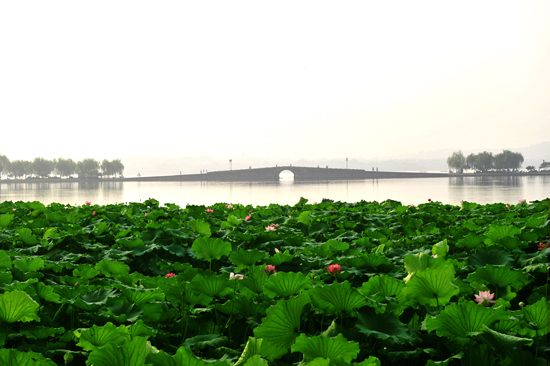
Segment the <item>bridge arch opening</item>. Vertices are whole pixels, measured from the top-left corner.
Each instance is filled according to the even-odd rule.
[[[294,179],[294,174],[292,171],[288,170],[284,170],[279,173],[279,180],[282,181],[293,181]]]

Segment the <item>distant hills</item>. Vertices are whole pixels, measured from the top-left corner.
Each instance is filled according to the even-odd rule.
[[[229,170],[229,159],[219,158],[207,155],[197,155],[193,156],[171,157],[151,157],[133,156],[123,157],[122,162],[125,166],[124,175],[128,177],[135,176],[139,173],[144,176],[187,174],[196,174],[204,170],[212,171]],[[461,148],[419,152],[410,155],[381,159],[349,158],[348,165],[349,169],[361,169],[370,170],[374,167],[381,171],[448,171],[446,160],[454,152]],[[275,166],[276,165],[289,165],[313,167],[317,166],[335,168],[346,168],[346,158],[334,159],[319,159],[281,158],[280,159],[259,157],[243,154],[232,158],[232,169],[243,169]],[[522,148],[505,148],[497,150],[491,149],[462,150],[464,155],[481,152],[485,150],[495,154],[500,153],[504,149],[522,153],[525,160],[522,166],[534,165],[537,169],[543,160],[550,161],[550,141]]]

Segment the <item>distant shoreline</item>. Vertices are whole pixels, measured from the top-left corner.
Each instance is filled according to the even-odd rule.
[[[70,183],[93,182],[171,182],[178,181],[182,182],[187,181],[216,181],[221,182],[244,181],[261,181],[272,180],[276,181],[276,179],[262,179],[258,180],[250,179],[229,179],[226,177],[217,177],[214,171],[203,174],[169,175],[163,176],[151,176],[116,178],[92,178],[88,179],[72,178],[61,178],[57,177],[43,178],[11,179],[0,179],[0,184],[42,183]],[[550,171],[538,172],[522,172],[518,173],[498,172],[472,173],[454,173],[392,172],[374,171],[376,172],[365,171],[369,176],[355,177],[333,177],[325,179],[311,179],[320,181],[331,180],[358,180],[381,179],[400,179],[423,178],[451,178],[474,177],[512,177],[535,176],[550,176]]]

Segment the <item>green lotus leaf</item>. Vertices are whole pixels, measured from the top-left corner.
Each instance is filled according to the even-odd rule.
[[[326,233],[328,229],[328,225],[326,223],[322,222],[315,222],[309,227],[308,232],[309,236],[315,236],[320,235]]]
[[[426,322],[426,327],[429,332],[436,330],[438,336],[466,338],[477,335],[482,333],[483,325],[490,327],[496,321],[509,319],[509,315],[501,308],[491,308],[477,304],[473,301],[455,303],[447,306],[434,318],[428,318]]]
[[[75,335],[81,340],[76,344],[84,349],[84,350],[89,351],[93,350],[99,347],[100,348],[110,343],[117,345],[122,345],[125,341],[131,339],[127,328],[123,325],[116,327],[113,323],[109,322],[102,327],[94,325],[90,329],[75,331]]]
[[[188,286],[188,289],[197,293],[201,293],[209,297],[222,297],[232,292],[232,287],[233,283],[229,279],[229,275],[226,274],[222,275],[215,275],[203,276],[199,274],[196,275]]]
[[[162,246],[162,248],[172,254],[176,255],[180,257],[185,257],[189,255],[188,250],[188,248],[183,246],[183,245],[178,243],[174,243],[170,245],[166,245]]]
[[[474,273],[470,273],[467,278],[470,283],[488,283],[497,287],[504,287],[510,285],[518,291],[530,282],[529,276],[525,273],[521,271],[512,271],[507,265],[495,267],[489,264],[484,267],[477,268],[477,269]]]
[[[376,313],[375,309],[369,308],[364,308],[359,311],[357,316],[358,320],[357,327],[360,331],[368,336],[373,336],[383,341],[389,339],[393,340],[396,344],[404,344],[412,340],[412,338],[406,325],[400,322],[396,316],[388,312],[381,314]]]
[[[129,334],[133,337],[138,337],[136,336],[145,337],[154,337],[158,332],[158,330],[148,326],[144,324],[142,320],[140,319],[135,323],[129,326],[128,328]]]
[[[192,245],[191,250],[196,253],[197,258],[205,258],[209,263],[213,259],[219,259],[223,256],[228,256],[231,251],[232,251],[231,244],[223,241],[217,238],[210,238],[200,237],[195,240]]]
[[[312,222],[311,215],[310,217],[311,212],[309,211],[303,211],[299,216],[297,222],[300,223],[301,223],[308,227],[311,226]]]
[[[267,309],[267,315],[262,321],[261,325],[253,329],[255,337],[264,339],[260,350],[261,355],[269,360],[273,360],[285,355],[300,333],[300,321],[304,308],[310,301],[309,297],[307,293],[303,293],[288,300],[279,300],[275,306]]]
[[[4,228],[9,226],[12,221],[13,221],[14,217],[14,215],[12,214],[5,214],[1,216],[0,217],[0,227]]]
[[[322,310],[329,315],[336,314],[348,313],[355,309],[360,308],[367,305],[365,297],[359,293],[356,289],[352,289],[350,284],[347,280],[341,283],[335,282],[330,285],[326,285],[321,288],[320,287],[316,287],[308,291],[311,297],[312,302],[314,306]]]
[[[265,252],[260,251],[256,249],[250,250],[246,250],[242,248],[238,252],[234,252],[230,254],[230,259],[233,264],[237,266],[251,266],[265,257]]]
[[[482,245],[482,237],[473,233],[468,233],[468,235],[467,236],[463,238],[458,240],[456,246],[459,248],[463,248],[474,249]]]
[[[242,281],[241,279],[240,284],[257,294],[261,294],[264,290],[264,286],[267,280],[268,276],[263,269],[255,268],[253,274],[246,276]]]
[[[194,337],[186,339],[182,346],[182,347],[189,348],[202,349],[210,346],[216,348],[226,343],[228,338],[219,334],[204,334],[202,335],[198,335]]]
[[[264,262],[267,264],[275,265],[276,266],[281,264],[285,262],[289,262],[293,260],[294,256],[289,253],[289,250],[287,250],[283,252],[276,253],[272,256],[265,259]]]
[[[533,342],[533,339],[516,337],[511,335],[498,332],[491,329],[484,325],[482,327],[483,332],[480,336],[482,340],[486,343],[490,345],[498,351],[504,354],[508,350],[515,347],[526,345],[530,346]]]
[[[106,259],[101,261],[96,264],[95,269],[101,271],[104,275],[108,277],[112,277],[120,275],[128,275],[130,270],[129,266],[121,262],[109,260]]]
[[[39,257],[25,257],[20,259],[13,262],[14,267],[22,271],[23,272],[35,272],[40,270],[44,267],[45,263],[44,259],[43,259]]]
[[[430,255],[422,253],[418,253],[416,254],[410,254],[405,257],[404,262],[405,269],[408,273],[408,276],[403,281],[407,282],[415,276],[416,272],[429,268],[437,268],[450,265],[442,258],[434,258]],[[454,267],[450,266],[453,268],[453,276],[454,274]]]
[[[238,219],[237,217],[233,215],[229,215],[227,220],[226,222],[222,222],[222,225],[228,227],[236,227],[240,225],[243,221],[242,219]]]
[[[122,346],[118,347],[116,343],[112,342],[108,343],[100,349],[94,349],[90,354],[87,361],[90,365],[97,366],[144,366],[146,357],[151,353],[156,351],[144,337],[135,337],[131,340],[126,340]]]
[[[13,280],[13,276],[11,271],[7,271],[5,272],[0,272],[0,286],[4,287],[6,285],[11,284]]]
[[[385,272],[391,271],[394,266],[388,259],[387,257],[382,254],[372,253],[368,253],[352,257],[348,261],[349,265],[359,269],[364,268],[369,268],[377,271],[382,270]]]
[[[37,294],[40,298],[45,300],[51,302],[59,303],[60,299],[60,296],[56,293],[54,292],[54,288],[48,286],[41,282],[38,282],[35,288]]]
[[[122,238],[115,241],[117,242],[115,243],[119,244],[124,247],[131,249],[144,246],[145,244],[141,238],[135,238],[131,240],[129,240],[125,238]]]
[[[316,336],[309,338],[304,334],[302,334],[297,338],[295,343],[291,348],[291,352],[303,352],[305,360],[312,360],[319,357],[329,359],[336,359],[340,357],[343,361],[347,363],[356,358],[359,353],[359,343],[351,341],[348,342],[340,332],[335,338],[331,338],[323,336]]]
[[[219,360],[213,363],[206,363],[205,361],[194,356],[190,348],[180,347],[176,352],[174,356],[168,354],[161,350],[157,353],[148,353],[146,360],[147,364],[151,364],[153,366],[183,366],[181,365],[190,366],[229,366],[228,362],[226,361]]]
[[[452,283],[454,279],[454,268],[450,263],[444,266],[437,268],[428,268],[423,270],[417,271],[415,276],[407,283],[403,293],[408,299],[416,299],[420,304],[434,307],[438,307],[446,305],[452,297],[459,294],[459,288]]]
[[[14,349],[10,349],[2,348],[0,351],[0,365],[5,366],[57,366],[54,362],[48,358],[44,358],[42,354],[34,352],[24,352],[18,351]]]
[[[277,272],[276,274],[271,276],[264,286],[264,293],[270,297],[273,298],[277,296],[284,297],[288,297],[296,294],[310,286],[311,280],[310,278],[305,276],[301,273],[285,272]]]
[[[32,299],[25,291],[15,290],[0,295],[0,319],[5,322],[10,323],[21,321],[22,322],[27,322],[35,320],[40,322],[40,318],[38,315],[39,304]]]
[[[74,300],[73,305],[81,309],[88,311],[96,311],[102,306],[106,304],[109,298],[115,297],[116,289],[100,288],[100,289],[88,292],[85,294],[78,297]]]
[[[100,315],[112,318],[120,323],[135,322],[144,312],[136,305],[126,301],[119,301],[111,306],[105,307],[106,311],[101,312]]]
[[[0,269],[7,269],[12,268],[12,262],[9,256],[5,251],[1,250],[0,251]]]
[[[525,306],[521,311],[524,316],[523,321],[527,325],[519,329],[519,335],[526,335],[530,337],[541,337],[548,333],[550,329],[550,302],[547,302],[547,298],[542,298],[534,304]]]
[[[122,285],[116,286],[130,302],[134,304],[139,305],[143,304],[147,302],[164,301],[165,297],[164,292],[159,288],[152,289],[140,288],[133,288]]]
[[[247,366],[266,366],[268,365],[268,361],[262,358],[261,357],[258,353],[257,355],[254,355],[249,358],[244,365]]]
[[[503,226],[493,225],[485,235],[494,242],[499,242],[506,237],[513,237],[521,234],[522,230],[512,225],[507,226]]]
[[[270,305],[269,301],[264,301],[258,302],[243,296],[230,300],[223,304],[216,304],[216,309],[228,315],[233,314],[238,314],[243,317],[251,317],[255,315],[264,314],[266,310]]]
[[[360,363],[353,363],[353,366],[381,366],[381,362],[380,361],[377,357],[373,356],[369,356],[369,358]]]
[[[260,355],[260,350],[263,339],[257,339],[253,337],[249,337],[245,347],[240,357],[237,361],[233,366],[240,366],[245,364],[251,357]]]
[[[512,255],[506,252],[502,251],[494,250],[495,251],[483,252],[477,252],[468,257],[468,262],[469,264],[476,267],[483,267],[489,264],[496,266],[503,266],[511,264],[514,260]]]
[[[38,326],[34,324],[24,324],[20,326],[20,333],[24,335],[25,337],[33,339],[45,339],[53,336],[57,334],[63,334],[66,332],[64,328],[61,327],[57,328],[42,326]]]
[[[536,357],[536,355],[529,351],[524,351],[520,349],[515,349],[515,350],[507,352],[507,356],[505,360],[511,362],[506,365],[518,365],[541,366],[548,366],[548,363],[546,359],[540,357]]]
[[[339,251],[344,251],[348,249],[349,248],[349,244],[345,242],[333,239],[329,239],[331,240],[326,241],[324,245],[328,247],[330,250],[334,252]]]
[[[79,264],[72,272],[74,277],[80,277],[88,280],[93,278],[97,276],[100,272],[93,267],[92,265],[86,264]]]
[[[447,243],[447,239],[444,239],[444,240],[437,243],[432,246],[432,253],[433,255],[437,255],[439,257],[445,257],[449,250],[449,247]]]
[[[358,289],[359,292],[377,302],[378,303],[386,304],[386,310],[394,312],[395,315],[400,315],[406,308],[410,306],[410,301],[404,296],[403,291],[405,285],[403,281],[399,281],[395,278],[384,275],[378,275],[370,278],[367,282],[363,282],[362,287]]]
[[[210,237],[211,235],[210,224],[205,221],[201,219],[197,219],[199,220],[193,220],[188,223],[192,230],[204,237]]]
[[[23,228],[16,231],[20,236],[23,242],[28,245],[33,245],[38,243],[39,242],[36,238],[32,233],[32,230],[28,228]]]

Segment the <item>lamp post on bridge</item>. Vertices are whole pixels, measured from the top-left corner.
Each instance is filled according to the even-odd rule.
[[[229,166],[230,170],[229,168],[230,172],[232,169],[232,159],[229,159]]]
[[[346,169],[348,169],[348,158],[346,158]]]

